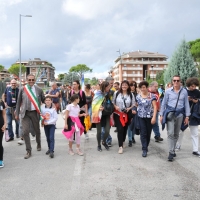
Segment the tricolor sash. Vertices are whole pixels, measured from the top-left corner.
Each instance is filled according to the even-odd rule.
[[[24,87],[24,90],[28,97],[31,102],[35,108],[35,109],[40,116],[40,119],[43,120],[44,120],[44,116],[41,115],[41,110],[40,105],[38,101],[38,100],[35,95],[31,89],[31,88],[27,83]]]

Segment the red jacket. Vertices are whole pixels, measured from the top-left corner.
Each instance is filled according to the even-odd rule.
[[[158,91],[154,92],[152,92],[149,88],[149,92],[155,95],[156,96],[156,100],[157,110],[158,112],[160,109],[160,100]]]

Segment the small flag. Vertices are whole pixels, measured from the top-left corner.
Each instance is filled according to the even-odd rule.
[[[84,92],[85,83],[84,85],[84,74],[82,74],[81,81],[81,87]]]

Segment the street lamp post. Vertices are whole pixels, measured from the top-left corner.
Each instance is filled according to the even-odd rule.
[[[152,78],[154,81],[154,77],[153,70],[154,66],[153,65],[151,66],[152,70]]]
[[[19,73],[20,85],[21,87],[21,74],[22,76],[21,71],[21,17],[32,17],[32,15],[21,15],[20,13],[19,18],[19,56],[20,68]]]
[[[120,49],[116,52],[118,52],[120,56],[120,60],[121,70],[122,68],[122,60],[121,56]],[[123,77],[122,78],[123,80]]]

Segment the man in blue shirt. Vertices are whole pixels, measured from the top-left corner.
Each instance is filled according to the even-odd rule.
[[[166,120],[167,127],[168,141],[169,154],[168,159],[169,161],[173,161],[174,157],[176,156],[175,151],[175,147],[179,136],[179,132],[185,115],[184,124],[185,125],[189,124],[188,123],[189,118],[190,114],[190,108],[189,104],[187,91],[181,85],[181,80],[179,75],[175,75],[172,80],[173,82],[173,87],[172,87],[167,90],[166,90],[164,98],[161,106],[160,117],[160,122],[162,123]]]
[[[6,114],[8,127],[8,131],[10,139],[7,141],[11,141],[14,140],[14,136],[12,124],[12,120],[14,119],[14,114],[16,107],[17,100],[18,96],[19,89],[17,87],[17,83],[15,79],[14,79],[12,80],[11,81],[11,86],[7,87],[5,91],[5,96]],[[16,125],[16,129],[15,134],[16,134],[16,138],[19,138],[19,124],[18,120],[15,120]]]

